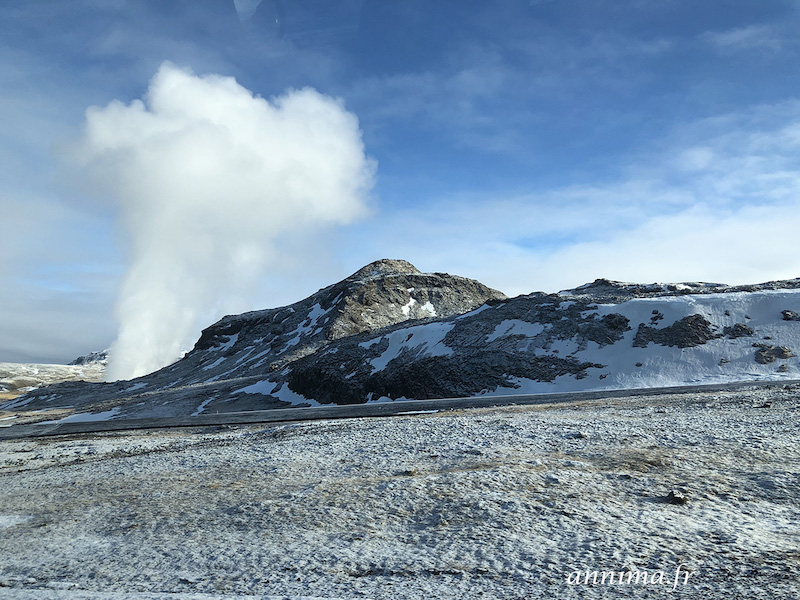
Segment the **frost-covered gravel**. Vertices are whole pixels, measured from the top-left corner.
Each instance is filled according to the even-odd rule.
[[[800,389],[778,387],[741,392],[641,398],[566,405],[507,408],[269,426],[139,432],[0,442],[0,598],[168,598],[299,597],[400,599],[499,598],[797,598],[800,587]],[[569,585],[571,571],[664,571],[665,584]],[[677,487],[686,490],[688,504],[670,504],[663,498]],[[677,565],[692,572],[689,583],[672,590]]]

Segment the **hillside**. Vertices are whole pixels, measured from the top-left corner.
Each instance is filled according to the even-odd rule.
[[[91,353],[90,355],[79,357],[67,365],[55,364],[20,363],[10,363],[0,362],[0,400],[11,399],[37,388],[65,381],[80,381],[97,382],[102,381],[106,361],[105,353]]]
[[[766,386],[745,391],[639,397],[574,404],[476,409],[369,419],[168,430],[159,429],[0,441],[0,599],[109,600],[247,598],[294,600],[371,598],[376,600],[573,599],[797,600],[800,480],[795,467],[800,461],[797,439],[798,385]],[[569,578],[575,570],[665,573],[664,583],[587,585]],[[692,576],[673,585],[678,565]]]
[[[157,417],[322,404],[347,404],[389,400],[644,387],[751,380],[797,379],[800,375],[800,280],[734,287],[704,283],[638,285],[601,280],[556,294],[534,293],[510,299],[476,281],[440,273],[424,274],[405,261],[379,261],[293,305],[227,317],[204,330],[194,349],[181,360],[157,372],[134,380],[100,384],[69,382],[34,391],[1,406],[7,410],[39,410],[67,406],[77,413],[72,419]]]

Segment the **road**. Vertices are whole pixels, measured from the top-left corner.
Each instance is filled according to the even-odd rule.
[[[586,391],[540,394],[471,397],[387,402],[365,404],[279,409],[239,412],[206,414],[194,416],[110,420],[89,422],[41,423],[14,425],[0,428],[0,440],[143,429],[267,423],[279,423],[318,420],[375,417],[385,417],[419,412],[516,405],[530,405],[583,402],[627,397],[724,392],[747,388],[770,387],[800,384],[800,380],[762,381],[741,382],[668,387]]]

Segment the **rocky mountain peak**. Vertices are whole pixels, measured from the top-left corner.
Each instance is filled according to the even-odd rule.
[[[407,261],[395,259],[380,259],[365,266],[349,277],[346,280],[360,281],[394,275],[418,275],[422,273],[414,265]]]
[[[505,299],[505,295],[474,280],[442,273],[423,273],[407,261],[384,259],[368,264],[340,282],[326,287],[305,299],[291,305],[225,317],[203,331],[193,350],[184,359],[159,372],[176,384],[216,376],[223,378],[251,376],[258,372],[279,370],[298,358],[314,354],[330,343],[343,338],[413,320],[429,320],[463,314],[493,300]],[[179,380],[175,376],[178,370],[184,374]]]
[[[102,363],[104,366],[108,357],[108,348],[107,350],[90,352],[89,354],[80,356],[67,364],[73,366],[87,365],[94,363]]]

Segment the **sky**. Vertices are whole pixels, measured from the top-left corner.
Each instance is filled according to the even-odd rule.
[[[11,0],[0,5],[0,266],[0,362],[66,362],[89,351],[125,345],[164,347],[170,355],[189,349],[201,330],[225,314],[290,304],[380,258],[404,258],[426,272],[446,272],[474,278],[509,295],[571,288],[593,280],[752,283],[800,276],[800,256],[795,240],[800,224],[800,6],[798,0],[506,0],[502,2],[407,0],[166,0]]]

